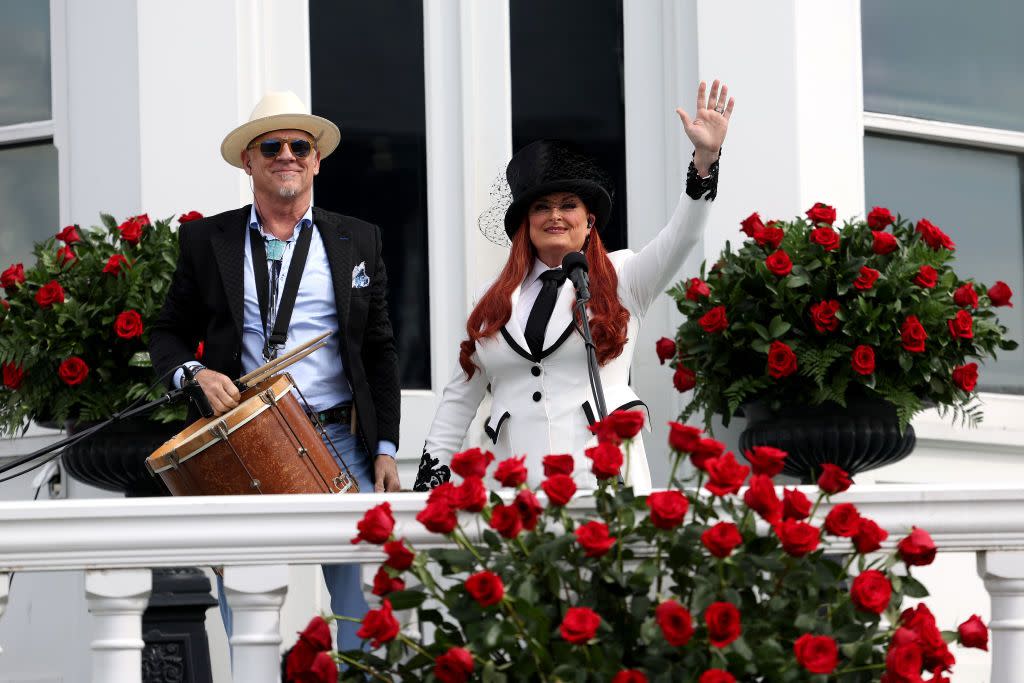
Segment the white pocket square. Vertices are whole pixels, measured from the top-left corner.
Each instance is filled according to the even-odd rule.
[[[366,273],[365,261],[355,266],[352,273],[352,288],[364,288],[369,286],[370,280]]]

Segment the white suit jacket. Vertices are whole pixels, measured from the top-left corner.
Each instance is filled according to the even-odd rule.
[[[415,489],[424,491],[450,479],[449,465],[452,455],[460,450],[470,424],[489,386],[492,395],[491,412],[484,428],[491,441],[487,446],[500,459],[525,454],[531,488],[543,481],[542,457],[549,454],[572,454],[575,459],[574,477],[580,489],[597,487],[584,451],[597,443],[588,427],[598,419],[589,381],[584,342],[571,321],[575,290],[568,281],[561,289],[547,329],[542,352],[537,358],[530,352],[518,314],[521,285],[511,295],[512,315],[498,335],[479,341],[473,359],[479,370],[469,379],[459,365],[444,391],[425,444]],[[655,297],[668,288],[670,279],[699,240],[710,211],[711,202],[682,194],[669,223],[638,253],[624,249],[608,254],[618,276],[618,297],[630,314],[626,344],[621,354],[599,369],[608,410],[647,408],[628,384],[632,356],[642,319]],[[641,438],[635,438],[629,456],[627,482],[639,490],[651,488],[650,473]]]

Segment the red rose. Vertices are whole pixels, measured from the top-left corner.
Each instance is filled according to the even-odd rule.
[[[916,226],[916,231],[920,234],[923,241],[931,248],[936,251],[942,248],[947,249],[951,251],[955,249],[955,244],[943,231],[926,219],[920,219]]]
[[[462,484],[456,488],[454,503],[456,508],[470,512],[481,512],[487,504],[488,496],[482,478],[478,476],[470,476],[465,478]]]
[[[302,680],[308,680],[312,683],[334,683],[338,678],[338,669],[337,664],[328,652],[323,651],[316,654],[309,669],[310,678],[305,678]]]
[[[15,263],[0,274],[0,286],[9,291],[25,282],[25,277],[24,266],[20,263]]]
[[[124,241],[132,245],[138,244],[141,239],[142,233],[142,228],[150,224],[149,222],[148,215],[144,214],[139,216],[133,217],[128,219],[117,227],[121,237]]]
[[[765,260],[765,264],[770,272],[779,277],[783,277],[790,274],[792,270],[792,262],[786,251],[778,250],[769,255]]]
[[[447,534],[451,533],[458,524],[458,520],[456,512],[454,508],[446,502],[440,501],[432,503],[428,502],[427,506],[417,514],[416,519],[428,530],[435,533]]]
[[[973,320],[971,314],[965,310],[958,310],[954,318],[947,321],[952,338],[958,338],[969,339],[973,338]]]
[[[77,230],[78,225],[68,225],[56,234],[56,239],[64,242],[68,245],[76,243],[81,240],[80,236]]]
[[[442,683],[464,683],[468,681],[474,669],[473,657],[469,651],[460,647],[452,647],[443,654],[435,658],[435,665],[433,671],[435,678]]]
[[[611,683],[648,683],[648,678],[642,671],[632,669],[619,671],[611,680]]]
[[[798,367],[797,358],[795,354],[787,344],[777,340],[772,342],[769,348],[768,356],[767,360],[768,372],[773,378],[779,379],[790,375],[796,372]]]
[[[180,215],[178,219],[179,224],[181,224],[200,219],[204,216],[202,214],[194,210],[185,213]]]
[[[963,284],[954,291],[953,297],[954,303],[964,308],[977,308],[979,303],[978,296],[973,284],[969,282]]]
[[[315,648],[300,637],[288,652],[285,661],[285,681],[299,681],[301,676],[304,680],[309,680],[309,675],[316,657],[324,652]]]
[[[1012,296],[1012,291],[1006,283],[998,280],[988,291],[988,295],[992,306],[1013,306],[1010,300]]]
[[[358,534],[350,543],[355,544],[364,541],[378,545],[386,542],[392,534],[395,523],[389,502],[383,502],[367,511],[357,524]]]
[[[858,553],[867,554],[876,551],[881,548],[881,543],[888,538],[888,533],[872,520],[867,518],[861,517],[859,521],[857,530],[853,537],[853,543]]]
[[[756,211],[741,222],[741,231],[745,233],[749,238],[754,238],[763,231],[765,227],[758,213]]]
[[[693,465],[699,469],[706,470],[706,466],[707,462],[722,455],[725,449],[725,444],[716,440],[709,438],[703,438],[698,440],[692,448],[691,460]]]
[[[657,528],[665,530],[671,530],[682,524],[689,504],[687,499],[679,490],[669,490],[657,492],[649,494],[646,500],[646,504],[650,511],[650,518],[653,525]]]
[[[887,208],[879,207],[873,207],[867,217],[867,222],[870,229],[874,231],[882,230],[895,221],[895,218]]]
[[[912,635],[907,640],[912,641],[915,636],[923,654],[923,667],[929,671],[940,670],[949,671],[955,663],[955,659],[945,643],[942,633],[937,626],[934,616],[925,603],[919,603],[916,607],[904,610],[900,617],[899,622],[903,627],[900,631],[910,631]],[[904,639],[897,640],[894,633],[893,642],[902,644]]]
[[[519,491],[513,502],[519,513],[524,529],[531,532],[536,526],[543,508],[533,491],[528,489],[524,489]]]
[[[489,571],[482,571],[468,577],[465,582],[465,588],[467,592],[480,606],[485,608],[496,604],[502,600],[504,595],[504,584],[499,575]]]
[[[911,533],[899,542],[897,548],[901,558],[907,566],[924,566],[929,565],[934,561],[937,550],[935,543],[927,531],[913,526]]]
[[[915,644],[897,645],[894,638],[893,644],[888,651],[886,657],[886,673],[882,678],[883,683],[922,683],[921,673],[923,662],[921,648]]]
[[[132,268],[130,263],[122,254],[115,254],[110,256],[102,272],[109,274],[117,275],[121,273],[125,270]]]
[[[779,474],[783,469],[785,461],[788,455],[786,451],[770,446],[756,446],[745,451],[744,455],[752,467],[754,473],[766,475],[769,477],[773,477]]]
[[[823,203],[819,202],[805,213],[813,223],[826,223],[830,225],[836,220],[836,210],[832,207]]]
[[[130,339],[141,336],[143,332],[143,325],[141,317],[137,311],[133,310],[128,310],[119,314],[115,320],[114,329],[117,336],[123,339]]]
[[[853,282],[853,286],[859,290],[871,290],[880,275],[879,271],[866,266],[862,266],[858,277]]]
[[[86,378],[89,372],[89,367],[82,359],[76,356],[72,356],[61,363],[58,369],[58,375],[60,379],[70,386],[75,386],[82,383]]]
[[[596,446],[585,450],[585,455],[592,460],[591,472],[599,479],[609,479],[619,475],[623,462],[622,451],[613,443],[600,443]]]
[[[820,489],[829,494],[834,494],[842,492],[848,489],[853,483],[846,471],[833,464],[827,463],[822,465],[822,472],[818,479],[817,483]]]
[[[575,531],[576,540],[585,551],[586,557],[600,557],[607,553],[615,543],[616,537],[610,536],[607,525],[598,521],[591,521],[577,527]]]
[[[541,488],[547,496],[552,505],[561,506],[566,505],[576,492],[577,488],[575,482],[571,476],[563,474],[553,474],[541,483]]]
[[[903,348],[910,352],[917,353],[922,353],[925,349],[925,341],[928,335],[926,333],[918,318],[913,315],[911,315],[906,318],[901,327],[901,335]]]
[[[492,516],[489,525],[505,538],[514,538],[523,530],[523,524],[519,509],[514,505],[497,504],[492,511]]]
[[[714,646],[721,648],[725,647],[739,637],[741,633],[741,616],[739,611],[733,604],[726,602],[715,602],[708,607],[704,616],[710,643]]]
[[[972,615],[969,619],[959,625],[957,629],[959,643],[964,647],[981,649],[987,651],[988,649],[988,629],[978,615]]]
[[[620,440],[630,439],[636,436],[640,432],[644,425],[644,415],[643,411],[637,410],[616,410],[609,415],[602,421],[607,427],[613,431]]]
[[[734,676],[728,672],[720,669],[709,669],[700,676],[698,683],[736,683],[736,680]]]
[[[839,248],[840,240],[839,233],[830,227],[822,226],[811,231],[810,236],[810,241],[821,246],[826,251],[833,251]]]
[[[771,478],[763,474],[756,474],[751,477],[748,489],[744,492],[743,500],[748,507],[758,513],[766,522],[773,523],[780,521],[782,514],[782,504],[777,495]]]
[[[964,365],[955,367],[952,373],[952,380],[955,385],[964,391],[969,392],[974,390],[976,386],[978,377],[978,367],[977,363],[972,362]]]
[[[872,249],[875,254],[880,255],[884,255],[889,254],[897,250],[899,246],[897,239],[894,235],[884,232],[874,232]]]
[[[368,611],[363,619],[361,628],[357,631],[356,636],[364,640],[372,640],[371,647],[376,649],[383,643],[392,641],[398,634],[400,629],[399,623],[393,616],[391,602],[385,598],[380,609]]]
[[[556,474],[571,475],[574,469],[574,459],[572,455],[566,454],[550,455],[544,456],[543,461],[544,475],[548,477]]]
[[[811,503],[807,496],[797,489],[784,489],[783,494],[783,519],[803,520],[810,516]]]
[[[915,284],[921,287],[930,289],[935,287],[938,281],[938,275],[936,270],[932,267],[928,265],[922,265],[919,270],[914,279]]]
[[[750,468],[737,463],[732,452],[728,452],[721,456],[707,460],[704,468],[709,475],[709,480],[705,486],[709,491],[718,496],[723,496],[737,493],[749,474]]]
[[[577,645],[585,644],[595,637],[598,628],[601,620],[599,615],[591,609],[583,607],[572,607],[567,609],[566,613],[560,628],[561,637],[571,643]]]
[[[511,457],[498,463],[493,476],[500,483],[504,486],[511,487],[516,487],[524,483],[527,478],[527,470],[523,464],[525,460],[525,456]]]
[[[698,428],[686,425],[676,422],[669,422],[670,430],[668,440],[670,446],[674,451],[681,452],[691,452],[696,447],[702,436],[702,431]]]
[[[402,540],[396,540],[387,542],[383,544],[383,550],[387,554],[386,565],[400,571],[408,569],[412,564],[415,558],[415,553],[408,549]]]
[[[835,332],[839,326],[839,321],[836,315],[840,307],[840,303],[836,300],[827,300],[810,305],[810,313],[812,321],[816,329],[820,333]]]
[[[826,531],[834,536],[852,538],[857,534],[860,528],[860,513],[853,504],[847,503],[841,503],[833,507],[827,515],[823,526]]]
[[[455,508],[458,496],[456,486],[449,481],[441,484],[430,491],[427,500],[427,504],[442,504],[448,507]]]
[[[699,323],[704,330],[709,334],[717,333],[725,330],[728,326],[728,322],[726,314],[726,310],[724,306],[716,306],[706,313],[699,319]]]
[[[736,524],[729,522],[720,522],[702,533],[701,538],[702,543],[712,555],[718,558],[724,558],[730,555],[735,548],[742,544],[743,539]]]
[[[785,519],[774,526],[774,530],[785,552],[793,557],[802,557],[818,548],[820,538],[820,529],[804,522],[789,519]]]
[[[656,343],[656,353],[662,366],[665,362],[674,358],[676,351],[676,344],[673,340],[666,337],[661,337]]]
[[[48,308],[57,303],[64,303],[65,299],[65,294],[61,285],[56,280],[52,280],[40,288],[35,295],[35,300],[41,308]]]
[[[200,341],[196,349],[194,356],[196,360],[201,360],[203,357],[205,349],[205,341]]]
[[[13,363],[4,363],[2,367],[3,385],[12,390],[17,390],[21,385],[25,376],[25,373],[22,367]]]
[[[383,597],[393,592],[405,590],[406,585],[402,579],[390,576],[383,565],[378,570],[374,578],[372,592],[375,595]]]
[[[483,451],[478,448],[472,448],[467,450],[453,455],[450,465],[451,470],[463,478],[472,477],[476,477],[483,478],[486,474],[486,470],[495,458],[494,454],[489,451]]]
[[[696,386],[696,373],[692,370],[680,364],[676,369],[673,378],[673,384],[677,391],[681,393],[691,390]]]
[[[62,266],[69,264],[76,260],[76,256],[73,250],[70,246],[64,246],[57,250],[57,256],[58,260]]]
[[[880,571],[872,569],[861,573],[853,580],[850,593],[852,601],[858,609],[875,614],[880,614],[888,607],[892,593],[892,589],[889,579]]]
[[[875,354],[873,348],[867,345],[858,345],[851,355],[851,365],[853,370],[857,373],[863,375],[869,375],[873,373],[875,369]]]
[[[694,632],[691,614],[684,607],[674,600],[667,600],[658,605],[655,611],[655,619],[661,630],[666,641],[673,647],[680,647],[688,643]]]
[[[690,279],[685,295],[685,299],[693,301],[697,301],[702,298],[707,298],[710,294],[710,289],[707,283],[698,278],[695,277]]]
[[[777,249],[783,240],[785,235],[784,231],[780,228],[775,227],[773,223],[769,223],[762,232],[754,236],[755,241],[760,245],[768,249]]]
[[[299,633],[299,639],[304,641],[312,647],[317,652],[330,650],[333,643],[328,623],[322,617],[318,616],[312,618],[305,629]]]
[[[809,673],[824,674],[832,673],[838,664],[838,649],[835,640],[827,636],[815,636],[811,634],[803,634],[794,642],[794,653],[799,664],[805,668]]]

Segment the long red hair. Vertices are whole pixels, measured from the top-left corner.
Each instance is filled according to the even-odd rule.
[[[537,253],[529,237],[529,231],[526,219],[513,238],[509,257],[500,275],[478,302],[467,320],[467,339],[460,344],[459,363],[470,379],[478,368],[471,360],[478,341],[495,335],[509,321],[512,312],[511,293],[522,283],[533,266]],[[589,268],[591,299],[588,305],[591,329],[599,364],[603,365],[621,354],[627,340],[627,326],[630,315],[617,296],[617,275],[596,229],[591,231],[588,245],[585,251]]]

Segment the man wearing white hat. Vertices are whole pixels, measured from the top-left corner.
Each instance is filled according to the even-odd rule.
[[[312,184],[321,162],[335,150],[341,137],[336,124],[310,113],[295,93],[268,93],[255,108],[249,120],[228,134],[221,145],[222,158],[251,177],[254,204],[182,225],[179,234],[180,253],[176,271],[161,314],[152,327],[150,350],[155,370],[161,375],[175,370],[171,383],[180,387],[185,365],[190,367],[217,415],[238,405],[239,393],[231,380],[275,357],[282,349],[329,331],[328,345],[288,369],[313,411],[317,414],[362,491],[399,491],[400,485],[395,459],[399,434],[400,392],[396,350],[386,302],[387,277],[381,254],[381,230],[373,224],[312,207]],[[367,609],[357,565],[323,566],[334,613],[361,618]],[[339,648],[359,647],[351,625],[339,621]],[[193,358],[199,341],[205,342],[201,364]],[[226,628],[231,631],[231,613],[222,607]],[[295,269],[300,277],[286,277]]]

